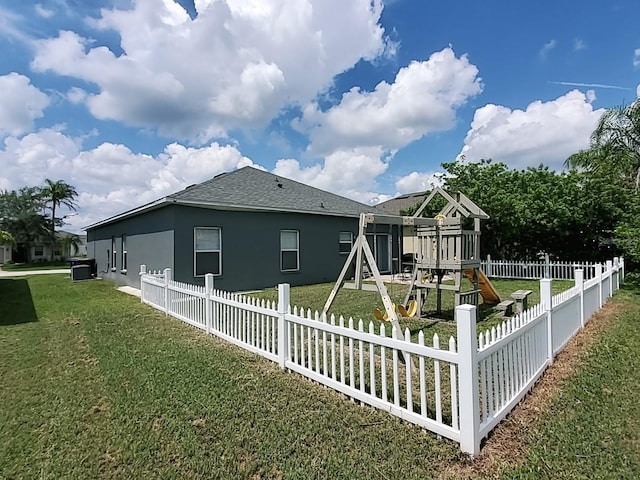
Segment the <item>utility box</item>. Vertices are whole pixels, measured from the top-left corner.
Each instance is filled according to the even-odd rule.
[[[72,281],[88,280],[93,278],[90,265],[76,265],[71,268],[71,275]]]
[[[93,277],[97,277],[97,262],[92,258],[72,258],[68,260],[72,271],[72,280],[73,278],[73,269],[77,266],[89,266],[90,276]]]

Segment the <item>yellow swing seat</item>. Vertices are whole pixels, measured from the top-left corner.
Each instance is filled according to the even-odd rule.
[[[416,300],[412,300],[407,304],[406,308],[404,305],[399,305],[398,308],[399,313],[404,317],[413,317],[416,315],[418,307],[418,303]]]
[[[376,307],[373,311],[374,316],[378,319],[378,320],[387,322],[390,321],[389,317],[386,311],[383,311]],[[394,311],[396,309],[396,305],[392,303]]]

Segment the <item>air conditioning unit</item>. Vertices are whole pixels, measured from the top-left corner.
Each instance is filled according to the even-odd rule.
[[[91,265],[76,265],[71,268],[71,275],[72,281],[87,280],[92,278]]]

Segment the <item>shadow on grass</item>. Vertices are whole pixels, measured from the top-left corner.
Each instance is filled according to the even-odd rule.
[[[0,326],[4,326],[21,324],[38,321],[29,285],[27,280],[19,278],[0,279]]]

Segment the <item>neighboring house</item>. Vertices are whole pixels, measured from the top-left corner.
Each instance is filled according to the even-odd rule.
[[[426,191],[406,194],[394,198],[385,202],[375,205],[378,209],[389,215],[401,215],[402,212],[422,203],[430,192]],[[402,233],[402,251],[405,255],[417,253],[418,249],[418,238],[416,234],[414,226],[404,226]]]
[[[12,246],[7,244],[0,244],[0,264],[8,263],[12,261]]]
[[[87,254],[87,236],[83,234],[77,235],[78,241],[76,248],[68,243],[65,239],[74,235],[72,233],[60,230],[56,232],[57,243],[54,247],[53,256],[53,260],[65,260],[71,257],[85,257]],[[51,258],[51,245],[41,240],[32,244],[29,258],[32,262],[47,261]]]
[[[377,209],[331,193],[251,167],[245,167],[219,176],[158,200],[96,223],[87,227],[88,256],[96,259],[100,276],[124,284],[139,286],[139,267],[144,263],[149,270],[172,267],[174,280],[203,284],[205,273],[214,273],[216,287],[230,291],[265,288],[285,282],[296,285],[335,281],[349,253],[358,230],[359,215],[364,212],[379,213]],[[393,267],[393,258],[399,258],[399,241],[391,226],[380,225],[368,235],[380,269],[389,273]]]
[[[8,263],[12,261],[19,262],[24,262],[28,259],[32,262],[38,262],[49,261],[51,257],[51,246],[43,239],[38,239],[31,245],[28,258],[26,254],[26,248],[23,244],[13,245],[4,245],[0,244],[0,263]],[[66,231],[56,231],[57,244],[54,246],[53,259],[58,261],[62,260],[66,260],[71,257],[87,257],[87,243],[85,234],[81,234],[77,235]],[[70,242],[66,239],[72,236],[78,237],[76,242]],[[75,246],[71,243],[77,243]]]

